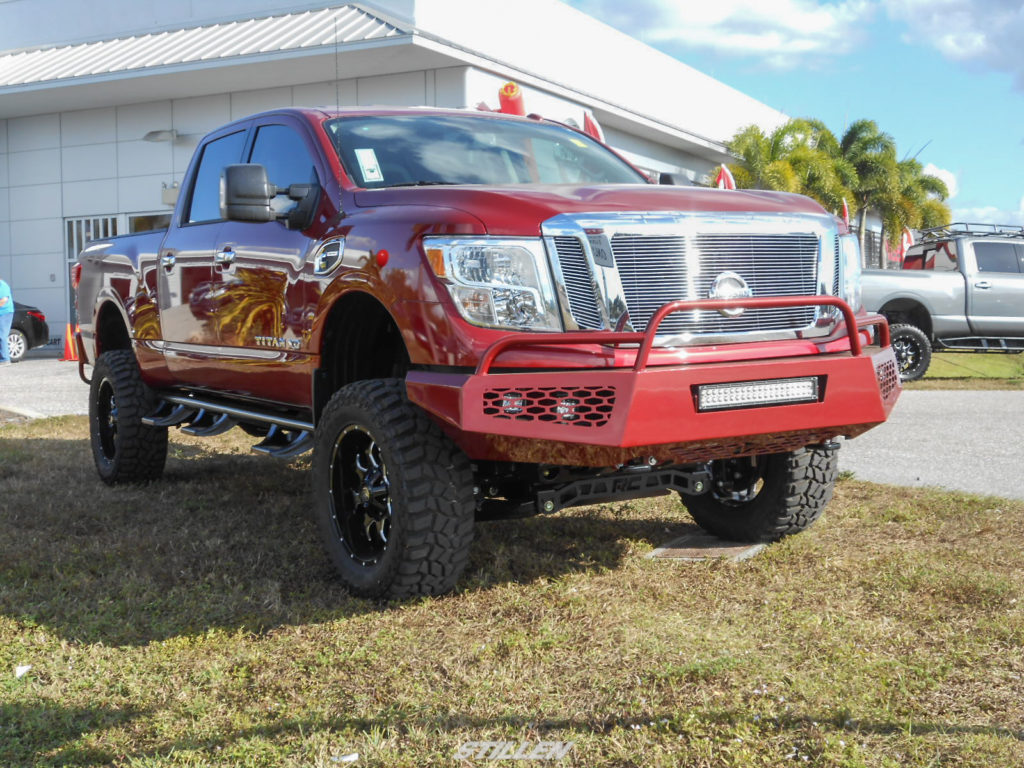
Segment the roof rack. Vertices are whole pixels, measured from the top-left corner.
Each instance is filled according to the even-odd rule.
[[[985,223],[954,222],[947,225],[920,230],[920,242],[944,239],[955,236],[1004,237],[1024,238],[1024,226],[1018,225],[1000,225]]]

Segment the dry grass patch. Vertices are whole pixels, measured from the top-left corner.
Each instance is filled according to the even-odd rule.
[[[359,753],[358,766],[459,765],[452,756],[464,741],[573,741],[573,750],[558,764],[586,766],[757,766],[783,764],[830,766],[1024,765],[1024,503],[935,491],[899,489],[844,480],[826,515],[814,528],[742,563],[683,563],[642,557],[692,522],[676,497],[568,511],[550,518],[479,524],[470,567],[454,596],[386,605],[350,598],[336,584],[306,514],[308,478],[302,463],[285,464],[247,453],[249,443],[232,434],[204,440],[175,435],[165,480],[145,487],[107,489],[94,476],[82,417],[7,425],[0,432],[0,766],[332,766],[345,754]],[[31,671],[16,679],[14,667],[31,664]]]

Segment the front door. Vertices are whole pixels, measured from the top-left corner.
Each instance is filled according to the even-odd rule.
[[[224,223],[220,214],[220,177],[223,166],[240,162],[248,131],[236,129],[232,132],[212,139],[202,149],[197,168],[192,174],[193,182],[186,193],[188,197],[178,225],[171,227],[158,256],[157,276],[160,320],[169,369],[184,383],[205,384],[203,371],[207,369],[211,358],[217,358],[219,343],[217,318],[222,299],[218,282],[214,278],[214,259]]]
[[[280,221],[257,223],[227,221],[219,233],[212,282],[217,285],[221,298],[217,320],[219,343],[228,356],[223,362],[233,387],[245,395],[295,404],[308,404],[310,397],[308,381],[314,362],[307,345],[312,322],[311,309],[305,305],[312,294],[308,285],[307,255],[316,240]],[[282,190],[293,184],[309,184],[322,178],[303,125],[272,117],[257,127],[247,161],[266,167],[269,181]],[[297,204],[282,193],[275,199],[275,209],[283,216]]]

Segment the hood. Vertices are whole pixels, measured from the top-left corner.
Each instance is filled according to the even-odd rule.
[[[466,186],[434,186],[375,189],[355,192],[355,203],[361,207],[416,205],[458,209],[483,221],[489,235],[538,236],[543,222],[561,213],[587,213],[624,211],[764,213],[795,213],[828,215],[820,205],[807,197],[787,193],[746,190],[727,190],[659,185],[616,185],[582,186],[561,185],[557,186],[514,186],[492,187]]]

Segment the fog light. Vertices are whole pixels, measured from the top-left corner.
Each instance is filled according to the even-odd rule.
[[[703,385],[698,387],[698,411],[708,411],[763,406],[815,402],[819,400],[818,377],[741,382],[723,384]]]
[[[522,413],[525,405],[523,397],[520,393],[506,393],[503,398],[501,405],[502,411],[507,415],[516,415]]]
[[[575,412],[575,408],[580,404],[578,399],[563,399],[556,407],[556,413],[560,416],[562,420],[568,422],[579,420],[579,415]]]

